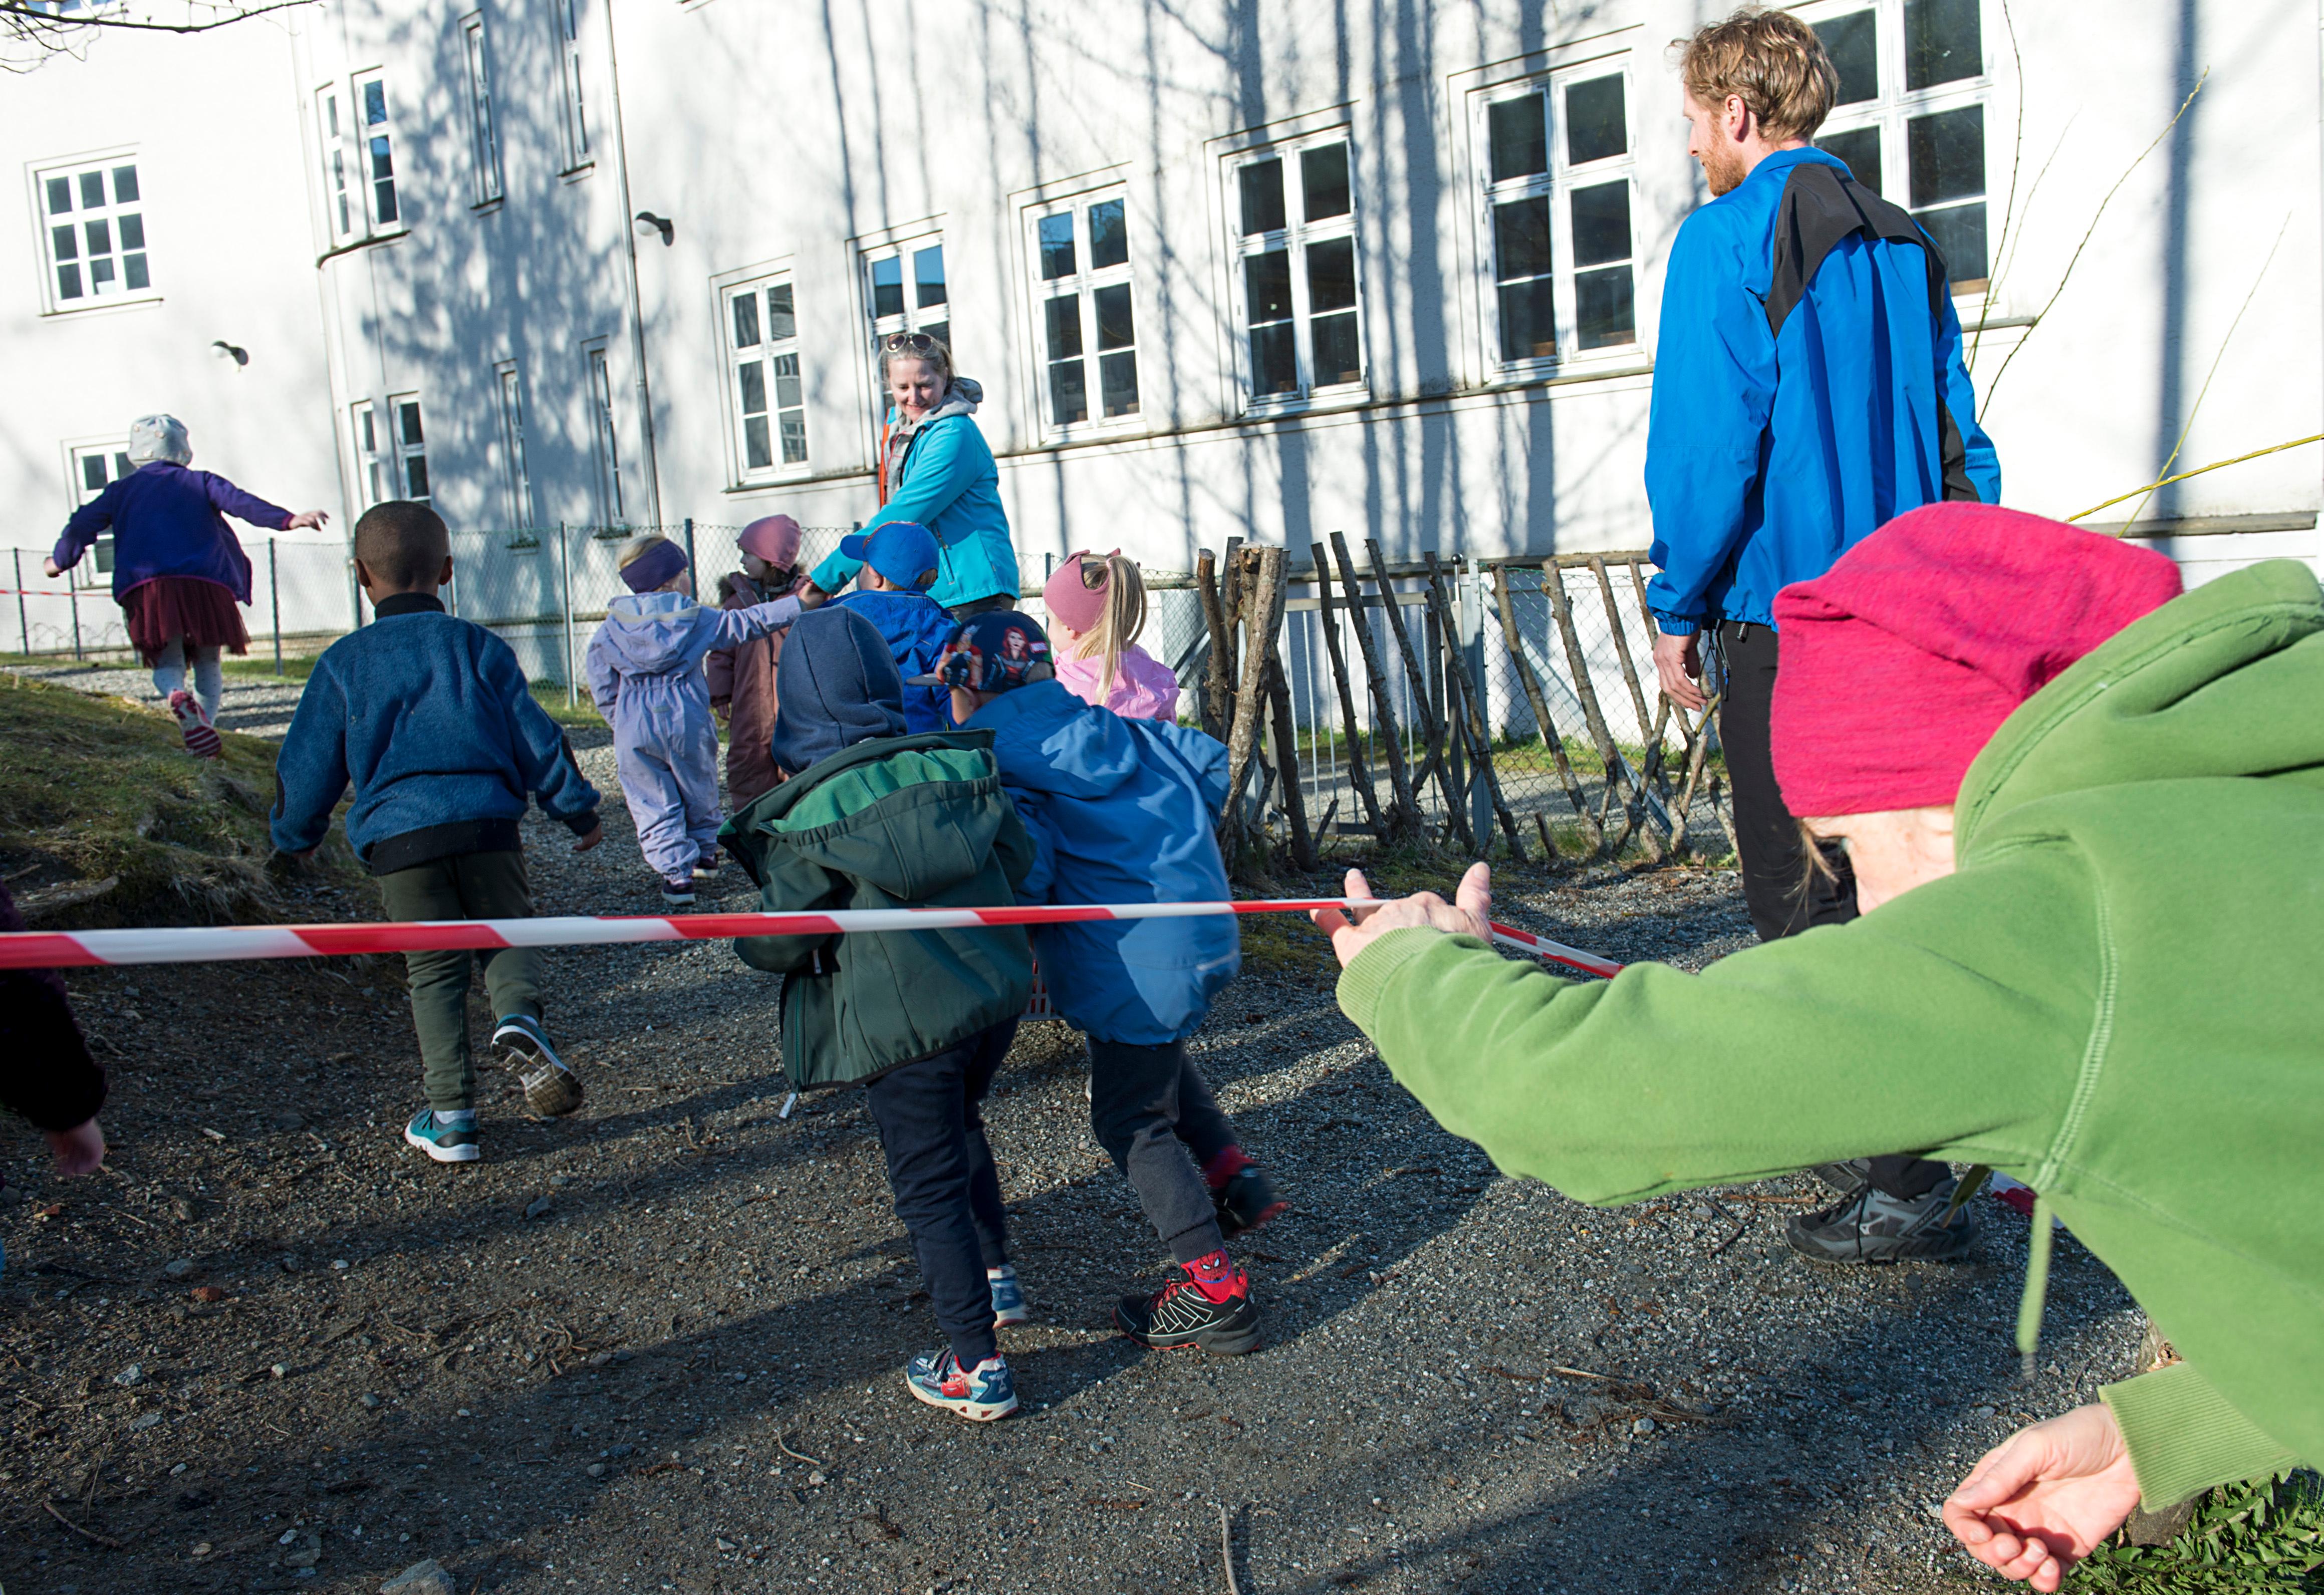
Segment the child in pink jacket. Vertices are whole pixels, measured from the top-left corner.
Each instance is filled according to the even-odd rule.
[[[1086,552],[1071,554],[1047,582],[1042,595],[1059,642],[1054,668],[1058,682],[1081,700],[1125,718],[1176,722],[1179,686],[1171,670],[1136,646],[1147,619],[1147,600],[1139,566],[1116,551],[1104,556]]]

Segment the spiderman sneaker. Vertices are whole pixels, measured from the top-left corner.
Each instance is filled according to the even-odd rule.
[[[584,1088],[576,1072],[556,1054],[540,1024],[522,1015],[501,1018],[493,1035],[493,1047],[502,1062],[517,1073],[530,1110],[544,1117],[562,1117],[577,1109],[584,1101]]]
[[[181,689],[170,693],[167,709],[180,726],[186,751],[192,756],[208,759],[222,759],[222,742],[208,711],[193,694]]]
[[[1217,1356],[1238,1356],[1257,1349],[1261,1344],[1260,1316],[1251,1299],[1247,1274],[1230,1264],[1223,1252],[1216,1252],[1182,1267],[1182,1275],[1152,1297],[1123,1297],[1115,1309],[1113,1321],[1125,1336],[1151,1349],[1173,1349],[1193,1345]]]
[[[964,1369],[949,1349],[916,1357],[903,1374],[913,1396],[923,1403],[950,1411],[972,1422],[992,1422],[1014,1413],[1019,1405],[1007,1364],[997,1356],[982,1362],[973,1369]]]
[[[1031,1315],[1021,1287],[1012,1266],[1005,1265],[999,1268],[987,1270],[995,1329],[1020,1325],[1028,1321]]]

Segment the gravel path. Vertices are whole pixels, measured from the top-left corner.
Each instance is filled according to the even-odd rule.
[[[1930,1510],[1986,1445],[2126,1371],[2142,1321],[2104,1267],[2061,1239],[2038,1380],[2022,1386],[2011,1345],[2026,1226],[1993,1202],[1974,1263],[1840,1273],[1791,1260],[1779,1230],[1819,1189],[1803,1177],[1600,1212],[1495,1172],[1419,1111],[1313,978],[1249,976],[1228,992],[1194,1045],[1224,1104],[1296,1206],[1244,1249],[1268,1316],[1269,1347],[1237,1362],[1145,1354],[1103,1328],[1114,1295],[1159,1284],[1167,1262],[1088,1132],[1078,1050],[1060,1025],[1028,1025],[990,1114],[1034,1323],[1002,1334],[1027,1410],[1009,1423],[973,1427],[911,1402],[897,1370],[937,1340],[858,1095],[820,1094],[780,1117],[787,1089],[773,1063],[773,986],[720,945],[567,951],[551,957],[551,1021],[591,1090],[574,1119],[535,1125],[509,1096],[486,1101],[484,1164],[449,1170],[423,1163],[394,1137],[419,1095],[407,1009],[384,964],[76,972],[72,988],[115,1070],[111,1176],[56,1182],[19,1138],[1,1218],[0,1354],[26,1374],[1,1418],[10,1491],[0,1581],[51,1594],[298,1589],[364,1592],[425,1556],[480,1590],[1225,1591],[1221,1518],[1240,1590],[1938,1590],[1984,1585]],[[1502,882],[1508,918],[1610,955],[1700,965],[1749,941],[1731,875],[1600,873]],[[529,854],[543,912],[655,912],[654,886],[617,802],[601,849],[576,858],[561,828],[530,822]],[[591,779],[613,790],[603,735],[576,737]],[[369,915],[358,896],[318,895],[318,917]],[[237,682],[229,715],[274,711]]]

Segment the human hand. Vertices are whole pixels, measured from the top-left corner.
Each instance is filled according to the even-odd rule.
[[[93,1117],[70,1129],[45,1132],[45,1137],[50,1146],[55,1173],[64,1176],[79,1176],[94,1172],[102,1164],[106,1148],[103,1132]]]
[[[2046,1595],[2059,1588],[2066,1572],[2120,1526],[2138,1503],[2140,1491],[2118,1425],[2110,1408],[2093,1403],[2020,1431],[1983,1457],[1942,1506],[1943,1522],[1973,1557],[2013,1581],[2028,1581]]]
[[[1353,916],[1336,908],[1312,911],[1311,919],[1331,937],[1335,953],[1343,969],[1380,935],[1401,928],[1425,928],[1490,941],[1489,867],[1481,861],[1470,866],[1457,887],[1454,904],[1447,904],[1436,894],[1425,892],[1383,904],[1379,908],[1353,910]],[[1362,872],[1351,869],[1344,879],[1344,894],[1351,898],[1369,898],[1373,895]]]
[[[303,529],[318,528],[324,525],[329,518],[326,512],[318,510],[295,513],[285,522],[284,531]]]
[[[1700,633],[1679,635],[1658,633],[1655,641],[1653,654],[1662,693],[1674,704],[1688,710],[1701,711],[1708,702],[1698,682],[1701,675]]]
[[[63,569],[51,558],[46,558],[42,563],[42,570],[45,577],[53,579],[63,575]]]
[[[818,607],[827,601],[830,595],[814,582],[810,578],[801,578],[796,592],[803,610],[811,610]]]
[[[572,850],[576,853],[587,851],[598,845],[604,839],[602,822],[593,824],[589,831],[578,837],[574,843]]]

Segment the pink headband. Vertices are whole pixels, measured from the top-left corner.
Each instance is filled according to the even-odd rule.
[[[1087,550],[1072,554],[1051,576],[1043,589],[1043,599],[1051,617],[1078,633],[1093,631],[1103,615],[1110,594],[1111,578],[1095,589],[1088,587],[1082,579],[1084,559],[1105,560],[1120,553],[1119,548],[1102,556]]]

